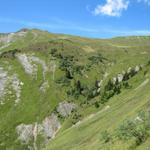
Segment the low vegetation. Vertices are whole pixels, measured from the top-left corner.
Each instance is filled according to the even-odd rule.
[[[149,138],[149,111],[141,113],[135,118],[138,111],[148,109],[149,105],[149,84],[150,65],[149,58],[150,54],[149,50],[150,46],[144,46],[149,42],[150,38],[141,38],[140,48],[136,44],[140,39],[117,38],[101,40],[99,39],[91,39],[66,35],[52,34],[47,32],[34,29],[35,30],[22,30],[9,36],[7,35],[11,40],[9,44],[1,43],[0,50],[0,115],[1,119],[0,126],[0,150],[10,149],[21,150],[35,149],[60,150],[70,150],[74,149],[85,150],[98,150],[99,148],[121,150],[122,146],[125,149],[134,149],[144,146],[145,150],[150,150],[145,148],[145,144]],[[110,43],[117,45],[126,45],[126,48],[110,46]],[[6,37],[3,33],[0,38]],[[22,142],[23,139],[30,142]],[[134,45],[134,48],[129,45]]]

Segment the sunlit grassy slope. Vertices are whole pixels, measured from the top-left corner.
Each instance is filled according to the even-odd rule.
[[[80,122],[73,126],[72,121],[72,115],[62,121],[62,127],[54,139],[49,142],[45,149],[50,150],[98,150],[102,149],[115,150],[119,150],[128,149],[132,141],[123,141],[115,139],[114,142],[104,143],[101,137],[101,133],[106,130],[113,134],[117,128],[125,119],[137,116],[139,111],[148,109],[150,106],[150,91],[149,77],[150,69],[147,64],[150,59],[150,37],[121,37],[109,39],[92,39],[60,34],[52,34],[47,32],[34,29],[35,30],[28,30],[24,37],[18,38],[6,47],[0,49],[1,56],[3,56],[4,52],[8,52],[8,57],[0,57],[0,66],[8,70],[10,75],[16,73],[20,79],[24,84],[21,94],[21,99],[18,105],[14,105],[14,99],[6,96],[5,105],[0,105],[0,149],[24,150],[28,149],[27,145],[22,145],[18,139],[17,141],[17,135],[15,130],[16,126],[22,123],[29,124],[36,122],[40,123],[44,118],[52,113],[61,101],[70,101],[75,103],[79,106],[77,112],[81,115]],[[137,65],[141,65],[144,67],[141,71],[128,81],[131,87],[126,89],[122,87],[121,93],[110,98],[107,103],[101,104],[100,101],[100,94],[88,100],[82,95],[77,98],[73,96],[68,96],[67,91],[73,87],[75,82],[79,80],[82,84],[92,90],[96,80],[104,80],[104,86],[107,82],[107,81],[123,71],[125,71],[130,67],[134,67]],[[50,86],[44,94],[39,91],[39,87],[43,82],[42,73],[42,69],[39,64],[38,69],[37,80],[26,74],[18,59],[9,55],[14,49],[17,49],[19,54],[23,54],[34,55],[45,61],[50,69],[52,62],[56,64],[55,80],[51,71],[46,72],[46,79]],[[82,75],[75,72],[72,80],[69,80],[69,85],[63,86],[57,83],[58,80],[65,76],[65,72],[58,67],[62,58],[69,57],[73,57],[73,67],[79,66],[83,67],[84,71]],[[104,62],[94,62],[92,65],[89,59],[92,56],[98,56],[99,54],[105,58]],[[148,148],[150,144],[149,139],[148,139],[136,148],[140,150],[149,150]],[[51,51],[53,49],[57,49],[57,53],[63,57],[61,58],[52,56]],[[100,103],[99,109],[95,107],[95,102]],[[0,46],[4,46],[0,42]],[[141,84],[145,82],[147,84]]]
[[[108,102],[104,108],[100,110],[91,117],[77,125],[63,131],[64,132],[58,133],[58,134],[56,138],[50,142],[46,149],[49,150],[53,149],[56,150],[62,149],[63,150],[98,150],[102,149],[115,150],[120,150],[129,149],[130,143],[130,141],[124,141],[124,142],[117,140],[113,141],[113,143],[105,144],[101,138],[101,135],[103,131],[107,130],[111,133],[113,133],[117,128],[125,119],[129,118],[133,118],[137,115],[139,111],[148,109],[150,106],[150,95],[149,88],[150,90],[150,85],[149,83],[137,89],[136,88],[147,78],[143,77],[143,73],[140,74],[140,75],[132,79],[130,82],[133,86],[132,89],[126,90],[121,93],[121,94],[114,97]],[[147,141],[137,148],[138,149],[145,150],[149,150],[149,138]],[[108,105],[110,109],[105,109]]]

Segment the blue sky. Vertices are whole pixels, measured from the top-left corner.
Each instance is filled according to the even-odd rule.
[[[103,38],[118,36],[135,35],[150,35],[150,0],[11,0],[0,0],[0,32],[13,32],[18,30],[21,28],[37,28],[47,30],[51,32],[57,33],[61,33],[77,35],[90,37]]]

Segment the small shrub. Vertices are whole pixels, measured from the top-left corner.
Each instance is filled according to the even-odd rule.
[[[0,54],[0,58],[11,58],[11,59],[15,58],[16,53],[19,53],[21,51],[17,49],[13,49],[15,50],[11,50],[3,52]]]
[[[50,51],[50,54],[54,57],[58,56],[57,55],[57,49],[56,48],[52,48]]]
[[[75,112],[72,117],[72,123],[75,124],[80,120],[81,120],[82,115],[78,112]]]
[[[131,87],[127,81],[124,81],[123,84],[124,88],[128,89],[129,88]]]
[[[136,145],[139,145],[145,141],[148,137],[148,133],[144,126],[142,124],[141,126],[137,126],[133,133],[131,134],[135,137],[136,141]]]
[[[100,105],[98,101],[95,102],[95,107],[98,108],[100,107]]]
[[[115,93],[114,94],[114,90],[109,90],[111,91],[104,91],[101,98],[101,102],[102,104],[106,102],[112,97],[113,97]]]
[[[89,60],[93,63],[91,64],[95,64],[104,63],[105,59],[106,61],[107,59],[103,57],[99,52],[97,55],[92,55],[94,56],[89,57]]]
[[[148,72],[148,70],[145,70],[144,73],[144,77]]]
[[[87,100],[91,100],[92,99],[96,96],[97,96],[96,90],[93,88],[89,89],[89,90],[87,94],[89,94],[87,96]]]
[[[121,93],[121,85],[120,84],[116,84],[114,87],[114,93],[119,94]]]
[[[105,143],[111,142],[109,141],[112,139],[111,136],[107,130],[103,131],[101,134],[101,138],[104,142]]]
[[[107,90],[108,91],[113,89],[114,85],[111,79],[110,78],[107,84],[106,83],[105,90]]]
[[[136,125],[133,121],[128,120],[126,121],[121,125],[120,126],[118,129],[118,131],[117,136],[121,139],[126,140],[132,137],[132,131],[135,129]]]
[[[71,79],[73,79],[73,70],[70,68],[66,68],[66,78]]]
[[[150,65],[150,59],[147,63],[147,67],[148,66]]]
[[[130,74],[131,77],[135,76],[137,73],[132,67]]]
[[[70,80],[65,77],[62,77],[60,78],[55,81],[57,84],[61,84],[63,86],[69,86],[70,84]]]
[[[126,71],[123,77],[123,81],[126,81],[130,79],[128,78],[130,78],[128,73]]]

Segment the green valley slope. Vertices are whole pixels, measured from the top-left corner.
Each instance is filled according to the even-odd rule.
[[[60,34],[53,34],[46,31],[23,29],[15,33],[0,34],[0,119],[0,149],[24,150],[29,149],[65,150],[82,150],[87,149],[91,150],[108,149],[120,150],[127,149],[143,149],[148,150],[149,143],[148,128],[146,133],[146,137],[137,147],[135,136],[126,140],[119,139],[116,133],[125,120],[130,119],[134,121],[140,111],[148,111],[150,104],[149,81],[150,83],[150,37],[146,36],[140,37],[121,37],[109,39],[92,39]]]

